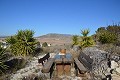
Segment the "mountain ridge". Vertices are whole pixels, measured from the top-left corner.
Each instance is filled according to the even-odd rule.
[[[49,34],[42,35],[37,37],[37,38],[44,37],[55,37],[60,36],[58,37],[63,36],[70,37],[74,35],[69,34],[65,34],[53,33],[47,33]]]
[[[72,42],[72,36],[74,36],[70,34],[66,34],[52,33],[48,33],[48,34],[37,37],[33,37],[36,39],[41,43],[47,42],[48,44],[57,45],[71,44]],[[2,36],[1,38],[0,36],[0,40],[3,40],[7,37],[9,36]]]
[[[62,34],[54,33],[51,33],[37,37],[37,40],[41,43],[47,42],[48,43],[54,45],[60,45],[67,44],[71,44],[72,40],[72,36],[74,35],[66,34]]]

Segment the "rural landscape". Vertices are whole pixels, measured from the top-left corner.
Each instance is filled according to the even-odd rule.
[[[120,26],[118,25],[111,25],[107,27],[101,27],[97,29],[96,34],[89,36],[88,35],[90,31],[88,29],[84,30],[81,30],[81,34],[79,35],[74,35],[62,34],[52,33],[38,37],[33,37],[34,33],[32,30],[19,30],[16,35],[5,37],[1,37],[0,56],[0,79],[3,80],[57,80],[55,79],[64,80],[104,80],[108,79],[119,80],[120,78]],[[55,69],[53,69],[52,77],[51,78],[49,77],[50,73],[51,72],[45,73],[40,72],[45,65],[43,65],[37,61],[48,53],[50,53],[50,58],[54,58],[56,54],[60,53],[60,49],[66,49],[66,53],[68,53],[72,54],[72,60],[74,61],[75,58],[79,58],[81,55],[83,53],[87,55],[93,60],[92,63],[92,68],[90,72],[81,73],[79,72],[77,76],[75,71],[74,66],[71,66],[70,75],[64,75],[66,74],[56,76]],[[46,61],[44,64],[47,63]],[[74,62],[73,65],[75,65]]]
[[[0,0],[0,80],[120,80],[120,0]]]

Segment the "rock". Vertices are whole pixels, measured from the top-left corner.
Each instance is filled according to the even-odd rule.
[[[118,72],[120,76],[120,67],[119,67],[117,69],[116,67],[117,74]]]
[[[72,49],[75,51],[79,51],[80,50],[80,46],[76,45],[74,45]]]
[[[117,62],[120,67],[120,60]]]
[[[118,67],[117,61],[116,63],[113,59],[111,62],[111,69],[114,69]]]
[[[9,68],[7,69],[11,70],[15,68],[18,69],[19,69],[23,67],[24,67],[26,62],[24,58],[20,57],[15,57],[17,58],[12,58],[4,62],[4,64],[8,66]]]
[[[38,63],[38,58],[40,58],[44,56],[45,55],[40,55],[36,57],[34,57],[30,60],[28,62],[25,67],[19,70],[14,74],[11,75],[10,80],[27,80],[35,78],[45,79],[46,80],[46,77],[49,77],[48,74],[44,74],[41,72],[41,68],[44,67]],[[54,57],[55,54],[53,53],[52,52],[51,57]]]
[[[111,59],[117,62],[120,61],[120,55],[115,54],[111,54],[110,57]]]
[[[111,74],[112,78],[112,80],[120,80],[120,76],[115,74]]]

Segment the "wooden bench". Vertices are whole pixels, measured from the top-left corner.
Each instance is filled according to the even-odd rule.
[[[41,71],[43,73],[49,73],[49,77],[50,79],[54,70],[54,60],[56,59],[52,58],[49,58],[48,60],[44,65]]]
[[[43,67],[41,71],[43,73],[48,73],[50,75],[50,79],[54,70],[54,58],[50,58],[50,54],[49,53],[47,54],[42,58],[38,59],[38,63],[42,63]],[[47,77],[48,77],[48,76],[47,75]]]
[[[48,53],[42,58],[38,59],[38,63],[42,63],[43,66],[45,61],[46,62],[50,56],[50,53]]]
[[[74,62],[76,73],[77,77],[78,75],[78,70],[80,74],[85,74],[83,73],[90,72],[92,69],[92,65],[93,59],[92,59],[87,55],[82,52],[81,54],[80,52],[80,56],[78,58],[74,58]]]

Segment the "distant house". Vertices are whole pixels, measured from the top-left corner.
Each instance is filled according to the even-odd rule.
[[[48,46],[51,46],[51,44],[48,44]]]

